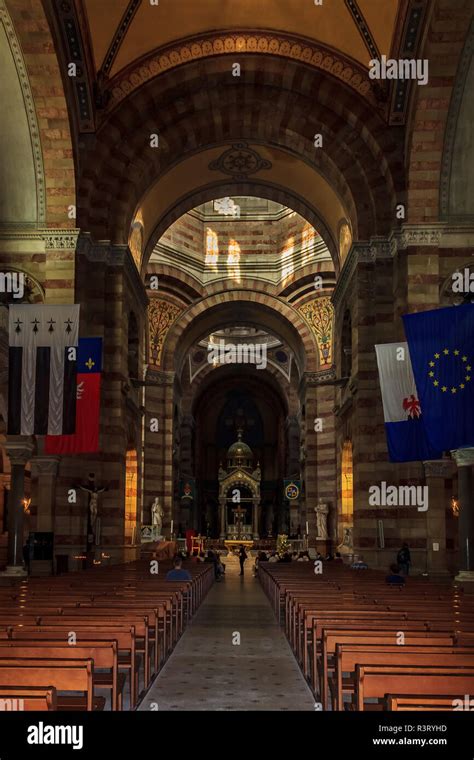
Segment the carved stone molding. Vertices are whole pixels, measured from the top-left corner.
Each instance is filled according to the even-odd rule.
[[[150,386],[152,385],[165,387],[166,386],[173,386],[175,378],[175,372],[166,372],[155,369],[152,369],[149,367],[146,374],[146,385]]]
[[[462,467],[473,466],[474,464],[474,448],[467,448],[463,449],[459,449],[451,451],[452,456],[455,461],[458,468]]]
[[[348,286],[359,263],[373,263],[382,259],[389,259],[393,257],[394,251],[390,238],[375,237],[368,241],[358,241],[353,243],[345,261],[331,299],[335,309],[342,300]]]
[[[392,232],[389,243],[394,256],[398,250],[405,250],[411,246],[447,248],[468,248],[474,246],[474,224],[469,223],[456,225],[441,222],[429,225],[404,225],[400,230]]]
[[[235,143],[230,147],[216,160],[212,161],[209,165],[210,171],[217,171],[231,176],[235,179],[241,181],[247,180],[249,176],[258,172],[264,169],[268,170],[272,168],[271,162],[262,158],[258,152],[254,149],[249,147],[247,143],[243,142],[241,143]]]
[[[109,84],[111,94],[106,108],[109,112],[134,91],[155,77],[178,66],[198,60],[223,55],[249,54],[272,55],[302,62],[306,65],[323,71],[332,75],[361,95],[374,105],[377,103],[373,83],[369,78],[367,69],[353,60],[349,61],[339,52],[328,49],[323,45],[288,34],[257,31],[259,32],[218,33],[214,32],[169,45],[153,52],[144,59],[116,75]]]
[[[58,456],[36,456],[31,459],[31,467],[32,475],[36,477],[42,475],[48,475],[57,476],[59,464],[62,458]]]
[[[455,469],[454,461],[447,459],[435,460],[424,461],[423,464],[426,478],[427,477],[451,478],[454,473]]]
[[[45,246],[47,250],[76,250],[77,243],[80,231],[77,229],[72,230],[52,230],[45,233],[42,236],[45,241]]]
[[[332,381],[336,379],[336,372],[334,368],[331,368],[326,370],[318,372],[305,372],[303,376],[302,381],[307,388],[312,387],[316,387],[319,385]]]
[[[8,456],[12,465],[26,465],[27,462],[30,461],[35,450],[35,443],[32,438],[25,436],[9,436],[4,444]]]
[[[22,52],[13,24],[4,0],[0,0],[0,20],[4,27],[13,57],[23,95],[31,140],[35,171],[37,199],[37,220],[40,224],[44,224],[46,220],[46,202],[45,181],[41,141],[34,101],[31,89],[30,82]]]

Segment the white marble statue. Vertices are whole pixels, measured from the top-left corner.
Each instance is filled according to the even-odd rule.
[[[158,535],[161,535],[164,512],[161,506],[159,498],[155,497],[151,507],[152,517],[152,524],[156,531]]]
[[[328,505],[320,501],[314,509],[316,514],[317,528],[317,538],[325,540],[328,540],[327,520],[329,509]]]

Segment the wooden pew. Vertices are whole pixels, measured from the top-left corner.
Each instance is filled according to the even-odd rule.
[[[455,698],[464,698],[465,694],[473,693],[474,685],[474,668],[466,667],[459,668],[427,666],[357,665],[355,683],[355,710],[360,711],[366,710],[365,700],[371,698],[383,701],[387,694],[416,694],[417,696],[438,694]]]
[[[90,711],[103,708],[104,699],[94,698],[93,673],[93,661],[89,659],[38,659],[15,657],[9,658],[0,656],[0,682],[2,686],[28,687],[41,685],[52,686],[59,692],[83,692],[83,697],[68,696],[70,697],[58,696],[58,709],[67,710],[83,710]]]
[[[105,689],[111,692],[111,703],[113,711],[122,710],[122,699],[125,676],[118,673],[117,641],[89,641],[71,645],[66,641],[39,640],[35,641],[10,641],[0,641],[0,657],[18,657],[23,658],[52,660],[57,659],[65,660],[70,659],[92,659],[94,668],[93,677],[94,687]],[[99,669],[107,671],[99,673]]]
[[[39,687],[0,686],[0,712],[12,710],[29,711],[57,711],[57,693],[55,687],[49,687],[45,688]]]

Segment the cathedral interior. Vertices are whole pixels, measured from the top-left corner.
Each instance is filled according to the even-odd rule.
[[[236,560],[232,549],[244,542],[251,562],[259,551],[276,552],[282,536],[293,551],[359,563],[383,577],[405,543],[410,547],[410,575],[439,583],[474,583],[474,441],[446,447],[436,455],[395,460],[390,457],[376,346],[405,343],[404,316],[436,310],[470,308],[474,298],[474,183],[472,167],[474,109],[473,0],[201,0],[0,0],[1,112],[0,165],[0,584],[33,581],[141,567],[160,540],[176,550],[229,551],[228,567]],[[50,323],[78,307],[78,341],[97,340],[99,354],[87,354],[71,401],[64,384],[60,430],[43,421],[40,353],[29,387],[25,363],[15,381],[24,320],[55,307]],[[368,497],[373,484],[429,490],[429,509],[405,502],[374,504]],[[369,61],[405,59],[429,66],[429,79],[373,76]],[[68,399],[76,405],[76,432],[65,428]],[[408,417],[419,416],[415,396],[403,398]],[[25,408],[30,398],[36,405],[30,425]],[[87,401],[94,374],[98,396]],[[460,272],[467,287],[454,287]],[[261,588],[271,597],[266,573]]]

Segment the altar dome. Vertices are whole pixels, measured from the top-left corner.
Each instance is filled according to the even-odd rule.
[[[250,470],[253,469],[253,453],[250,447],[246,443],[242,441],[242,431],[238,430],[238,440],[229,447],[227,454],[228,469],[242,468]]]

